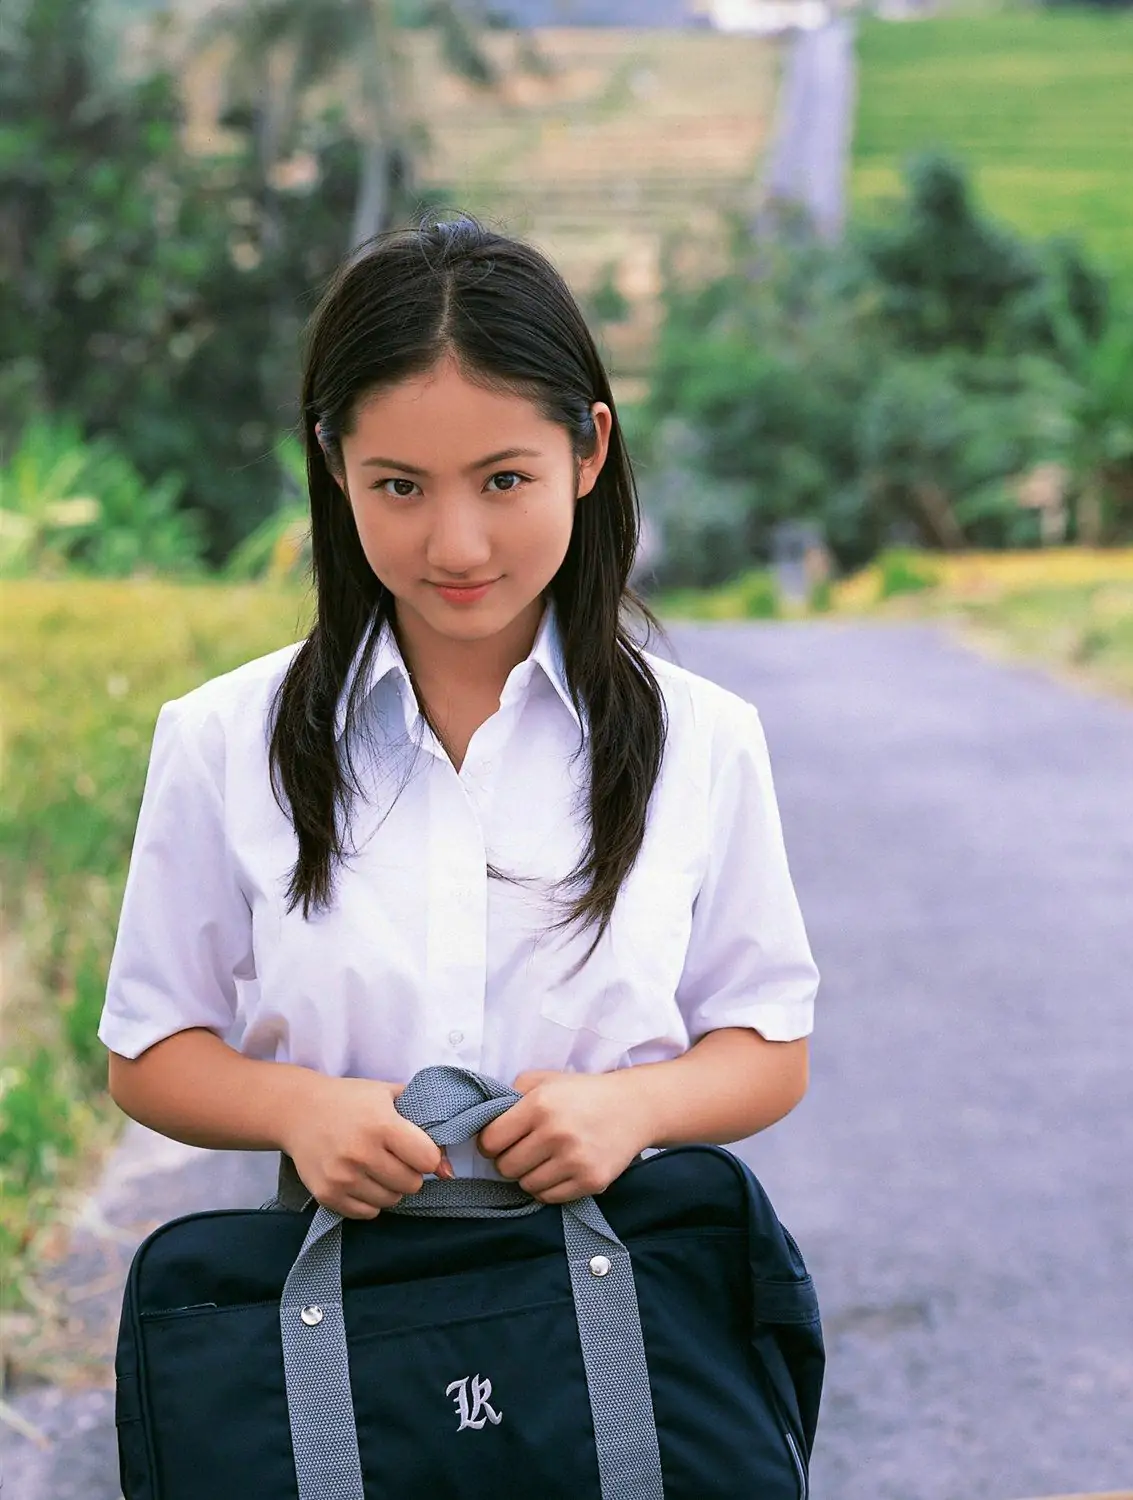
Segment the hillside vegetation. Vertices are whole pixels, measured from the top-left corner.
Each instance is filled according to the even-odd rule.
[[[1075,234],[1110,269],[1133,278],[1133,215],[1130,211],[1133,162],[1133,14],[1080,10],[1014,10],[940,17],[902,26],[865,20],[859,30],[860,71],[852,188],[855,207],[867,217],[898,190],[900,167],[910,152],[940,148],[963,160],[987,209],[1029,234]]]
[[[491,33],[483,43],[501,75],[497,87],[481,89],[442,65],[437,36],[427,31],[406,33],[404,44],[409,66],[408,102],[432,142],[420,176],[423,189],[447,191],[453,202],[505,229],[526,235],[549,253],[596,316],[617,374],[643,376],[655,326],[663,252],[668,241],[688,269],[709,274],[722,263],[729,215],[753,208],[761,158],[773,121],[778,49],[767,40],[701,32],[565,27],[526,34]],[[215,48],[188,70],[189,139],[205,150],[216,147],[220,67]],[[523,66],[523,54],[533,44],[539,66]],[[334,89],[349,98],[351,79],[342,79]],[[610,307],[623,299],[628,305],[610,317]]]

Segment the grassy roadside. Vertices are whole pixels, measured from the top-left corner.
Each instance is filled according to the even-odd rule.
[[[792,609],[779,603],[771,576],[759,570],[712,591],[676,591],[653,600],[657,612],[668,620],[733,620],[782,617],[787,618],[854,617],[881,620],[934,620],[958,631],[971,644],[991,654],[1042,665],[1078,681],[1133,697],[1133,549],[1099,551],[1071,548],[1017,553],[970,553],[947,557],[903,551],[889,552],[869,568],[818,593],[810,606]]]
[[[35,1271],[62,1252],[69,1197],[83,1186],[121,1125],[121,1116],[105,1094],[106,1054],[96,1035],[105,979],[156,715],[161,703],[228,669],[298,638],[305,629],[305,601],[299,588],[146,582],[6,582],[0,594],[0,878],[3,888],[0,1036],[0,1333],[21,1333],[36,1302]]]

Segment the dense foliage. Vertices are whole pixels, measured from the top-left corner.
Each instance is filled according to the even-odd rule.
[[[909,542],[933,548],[1024,546],[1057,537],[1104,543],[1133,537],[1133,319],[1079,249],[1067,242],[1033,244],[983,217],[955,163],[928,155],[911,168],[906,197],[883,227],[857,231],[841,248],[828,249],[802,234],[763,253],[755,267],[743,246],[731,273],[703,287],[672,282],[644,422],[650,436],[643,469],[643,489],[665,532],[665,556],[656,573],[661,585],[717,582],[769,557],[780,522],[816,519],[841,566],[859,566],[889,542]],[[1027,478],[1042,472],[1057,492],[1028,505]]]
[[[286,139],[279,139],[279,119],[249,66],[231,71],[223,144],[211,155],[192,155],[182,142],[183,107],[173,58],[127,70],[90,0],[16,0],[0,15],[0,452],[8,453],[31,418],[47,413],[74,417],[86,438],[109,437],[148,484],[175,484],[181,507],[199,516],[207,559],[217,563],[275,507],[279,486],[273,446],[295,418],[299,329],[319,287],[347,250],[357,213],[365,149],[341,109],[310,116],[293,107]],[[237,29],[231,41],[255,47],[263,59],[272,53],[266,32],[249,38]],[[282,26],[289,19],[275,8],[266,20]],[[383,211],[404,214],[406,203],[391,201]],[[300,12],[317,20],[317,6]]]

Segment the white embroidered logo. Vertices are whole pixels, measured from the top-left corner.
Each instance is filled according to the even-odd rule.
[[[450,1384],[446,1390],[446,1395],[454,1395],[454,1404],[460,1416],[459,1432],[467,1428],[482,1430],[488,1421],[497,1426],[501,1422],[502,1414],[494,1410],[488,1399],[493,1392],[490,1379],[481,1380],[477,1373],[472,1377],[465,1377]]]

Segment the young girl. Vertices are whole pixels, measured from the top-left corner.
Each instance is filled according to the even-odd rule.
[[[312,317],[302,394],[318,616],[308,639],[212,680],[160,710],[98,1036],[110,1051],[109,1090],[124,1112],[167,1136],[204,1147],[280,1151],[319,1204],[362,1220],[420,1190],[425,1175],[503,1176],[549,1205],[600,1192],[647,1146],[738,1141],[782,1118],[805,1093],[816,974],[788,869],[758,711],[730,691],[641,649],[625,630],[625,607],[659,624],[627,586],[638,540],[638,503],[606,373],[566,283],[537,251],[463,219],[380,237],[343,266]],[[513,1084],[523,1099],[448,1159],[393,1104],[415,1071],[438,1062],[463,1066]]]

